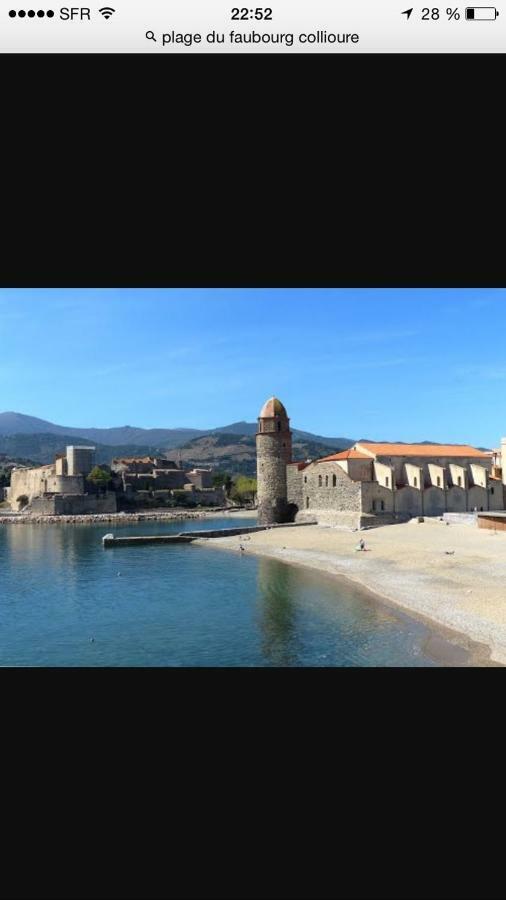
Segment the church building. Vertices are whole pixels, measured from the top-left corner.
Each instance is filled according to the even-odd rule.
[[[263,407],[258,422],[257,447],[258,502],[260,523],[313,520],[326,524],[354,528],[405,521],[416,516],[439,516],[446,512],[464,512],[504,510],[505,490],[502,474],[493,453],[464,445],[417,444],[358,442],[350,449],[313,461],[291,461],[291,434],[286,410],[277,398],[271,398]]]

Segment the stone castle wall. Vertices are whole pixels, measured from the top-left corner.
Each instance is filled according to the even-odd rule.
[[[109,492],[104,495],[91,494],[71,495],[60,494],[52,496],[48,495],[34,498],[31,504],[30,513],[40,515],[71,515],[113,513],[117,512],[116,493]]]
[[[49,493],[84,494],[84,481],[82,475],[73,476],[57,475],[54,464],[30,469],[14,469],[11,474],[11,485],[9,491],[8,498],[12,509],[17,510],[37,496]]]
[[[49,465],[30,469],[13,469],[11,473],[11,480],[9,494],[9,499],[13,508],[18,509],[18,498],[25,497],[29,499],[33,496],[41,492],[41,486],[47,478],[51,478],[55,475],[53,466]]]
[[[158,489],[174,489],[183,488],[188,481],[185,472],[179,469],[170,470],[162,469],[136,475],[137,474],[127,472],[123,474],[123,481],[125,485],[130,484],[135,490]]]
[[[95,448],[91,447],[69,446],[67,449],[67,470],[69,475],[88,475],[93,468],[93,464]]]
[[[186,471],[186,478],[199,490],[206,489],[211,489],[213,486],[213,475],[211,471],[205,470],[197,470],[193,471]]]
[[[141,508],[155,508],[166,504],[172,506],[175,499],[178,504],[178,498],[182,494],[171,490],[142,490],[130,493],[128,496],[128,508],[135,506]],[[194,489],[194,485],[188,485],[191,490],[189,493],[189,499],[199,506],[215,506],[222,507],[226,501],[225,492],[221,489],[206,489],[200,490]]]

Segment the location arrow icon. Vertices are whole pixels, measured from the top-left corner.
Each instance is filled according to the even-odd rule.
[[[408,20],[410,16],[413,11],[413,8],[411,8],[401,13],[402,15],[406,15]]]

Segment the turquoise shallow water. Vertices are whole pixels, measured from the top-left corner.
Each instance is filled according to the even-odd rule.
[[[192,545],[121,547],[103,550],[100,537],[111,530],[122,534],[159,533],[255,523],[221,518],[165,524],[154,522],[117,526],[10,525],[0,527],[0,665],[47,666],[431,666],[445,664],[445,640],[433,634],[425,625],[374,602],[353,585],[281,562]],[[453,664],[467,664],[467,654],[452,644]]]

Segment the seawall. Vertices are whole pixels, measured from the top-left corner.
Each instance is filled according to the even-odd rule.
[[[115,523],[119,525],[148,521],[171,521],[185,519],[201,519],[213,517],[233,517],[235,513],[240,513],[254,516],[257,511],[238,508],[209,508],[198,510],[187,510],[183,508],[165,511],[124,512],[105,514],[57,515],[40,515],[0,512],[0,525],[31,524],[54,524],[58,525],[71,524],[88,524]]]
[[[129,546],[143,544],[156,544],[189,543],[198,539],[227,538],[279,528],[300,528],[314,523],[304,522],[306,523],[293,523],[286,525],[266,525],[219,529],[201,530],[186,532],[175,535],[140,535],[117,537],[111,534],[105,535],[102,539],[104,548],[116,546]]]

